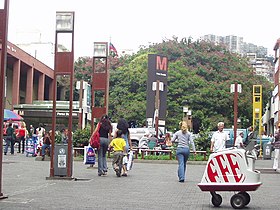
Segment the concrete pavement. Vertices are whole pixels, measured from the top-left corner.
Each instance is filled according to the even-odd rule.
[[[21,154],[9,155],[3,157],[3,183],[2,192],[9,198],[0,200],[0,209],[37,209],[147,209],[215,209],[211,202],[211,196],[209,192],[202,192],[197,185],[201,179],[205,168],[205,164],[193,164],[190,161],[187,167],[187,179],[185,183],[179,183],[177,177],[177,161],[146,161],[136,160],[133,166],[133,170],[129,172],[128,177],[117,177],[108,162],[109,170],[108,175],[104,177],[97,176],[97,166],[90,169],[80,161],[74,161],[73,176],[77,180],[48,180],[50,163],[49,161],[35,161],[35,157],[27,157]],[[257,160],[256,164],[256,168],[262,171],[261,177],[262,185],[257,191],[249,192],[251,200],[246,209],[280,209],[279,201],[280,197],[280,174],[269,169],[272,165],[272,160]],[[219,192],[223,199],[223,201],[219,209],[232,209],[230,203],[230,199],[234,192]]]

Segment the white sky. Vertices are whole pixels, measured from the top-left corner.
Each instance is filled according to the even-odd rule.
[[[10,42],[17,44],[23,41],[22,32],[29,33],[28,38],[30,42],[40,41],[38,37],[34,36],[34,32],[41,33],[41,42],[54,42],[55,34],[55,19],[56,11],[75,11],[75,49],[74,47],[75,58],[82,56],[93,56],[93,42],[107,42],[111,41],[118,50],[131,49],[135,52],[138,50],[140,45],[147,45],[150,43],[157,43],[166,38],[172,38],[173,35],[181,38],[190,36],[196,39],[206,34],[213,34],[222,36],[231,35],[240,36],[244,38],[244,42],[251,43],[268,48],[269,54],[272,54],[274,45],[280,36],[279,26],[280,14],[279,16],[280,0],[173,0],[169,1],[165,0],[53,0],[10,0],[8,38]]]

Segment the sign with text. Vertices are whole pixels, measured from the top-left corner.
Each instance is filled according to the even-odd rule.
[[[161,122],[165,122],[167,105],[167,89],[168,67],[168,58],[165,56],[153,54],[149,54],[148,57],[148,69],[147,92],[147,100],[146,115],[146,119],[153,119],[155,114],[156,106],[158,106],[158,115],[159,119]]]

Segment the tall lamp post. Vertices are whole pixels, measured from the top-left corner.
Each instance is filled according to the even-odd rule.
[[[0,81],[0,89],[1,87],[0,95],[1,101],[0,106],[0,119],[2,123],[4,120],[4,108],[5,108],[4,104],[4,100],[2,100],[4,98],[5,80],[6,71],[7,53],[7,44],[8,24],[8,18],[9,4],[9,0],[1,0],[0,3],[0,39],[2,47],[1,48],[1,58],[0,62],[1,66]],[[8,198],[6,197],[8,196],[4,196],[2,192],[2,171],[3,151],[3,140],[2,142],[3,136],[3,126],[0,126],[0,199]]]
[[[233,145],[235,145],[235,143],[237,136],[237,128],[238,112],[238,93],[241,93],[241,84],[240,84],[234,83],[236,84],[231,84],[231,89],[230,87],[231,93],[234,93],[234,141]]]
[[[94,127],[94,119],[96,118],[100,118],[103,114],[108,114],[109,88],[109,74],[107,57],[108,55],[108,43],[106,42],[94,42],[93,63],[92,87],[92,100],[91,107],[92,105],[91,122],[91,130],[93,133]],[[104,98],[96,98],[97,92],[98,91],[99,91],[99,93]],[[101,103],[97,105],[96,101],[100,102]]]
[[[189,109],[188,102],[189,101],[185,100],[183,102],[183,119],[181,119],[187,123],[188,130],[191,131],[192,131],[193,127],[192,122],[192,111],[193,110]]]
[[[56,111],[57,89],[57,75],[70,75],[70,83],[69,104],[68,137],[68,153],[66,165],[67,171],[67,177],[72,177],[72,142],[72,122],[73,100],[73,86],[74,64],[74,12],[56,12],[56,21],[55,44],[55,57],[53,89],[53,98],[52,129],[52,139],[53,141],[51,149],[51,156],[50,177],[55,177],[54,162],[55,141],[56,121]]]
[[[188,130],[191,131],[192,131],[192,110],[190,110],[188,106],[184,106],[183,109],[183,122],[184,120],[187,124]]]

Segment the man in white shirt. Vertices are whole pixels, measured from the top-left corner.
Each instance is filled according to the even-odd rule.
[[[229,137],[227,133],[223,131],[224,127],[224,123],[223,122],[219,122],[217,125],[218,127],[218,131],[216,131],[213,135],[211,139],[211,143],[210,152],[217,152],[222,150],[225,149],[225,144],[228,139],[229,141]]]
[[[238,136],[235,141],[235,145],[234,146],[238,148],[244,148],[243,141],[243,137],[244,135],[242,131]]]

